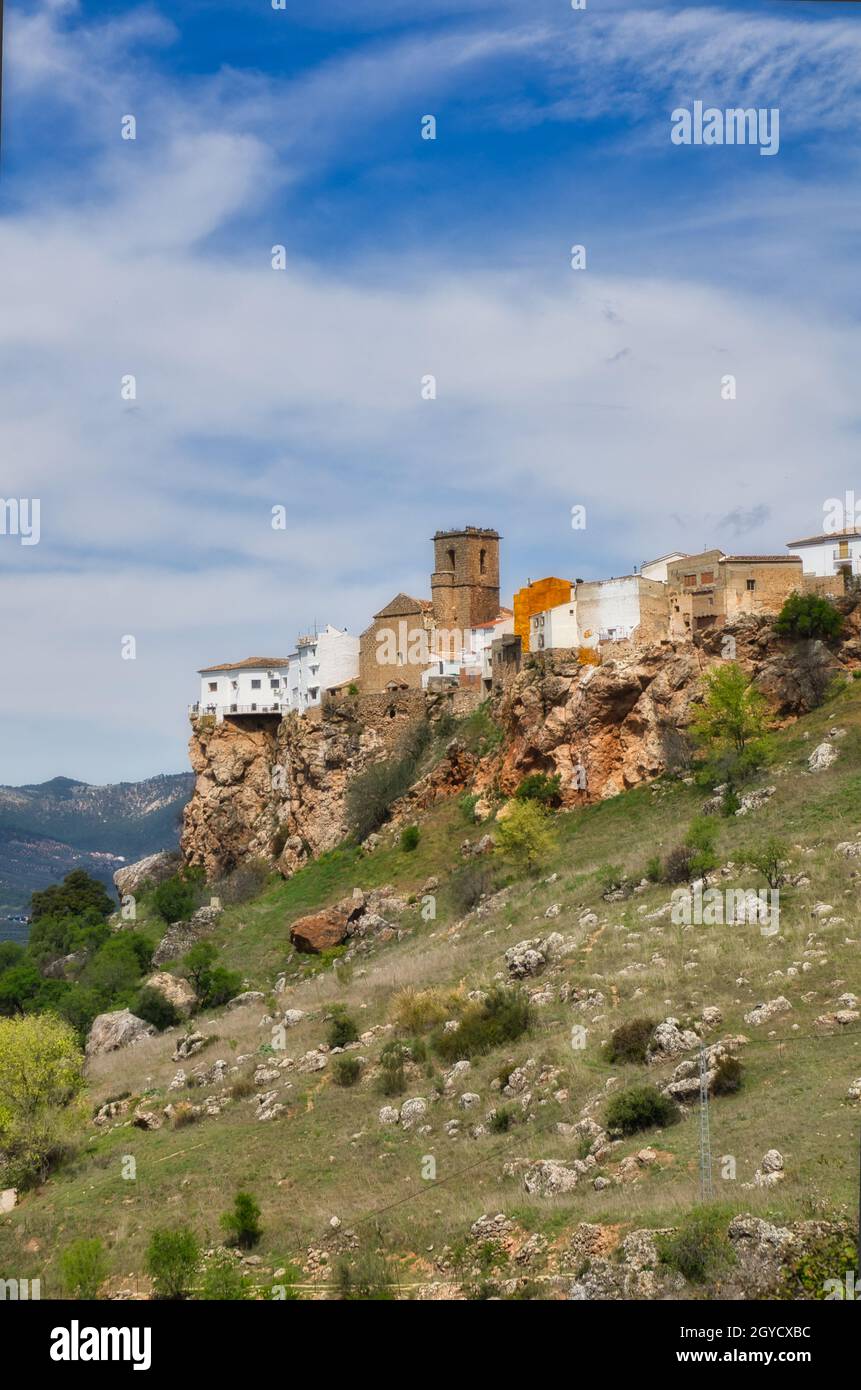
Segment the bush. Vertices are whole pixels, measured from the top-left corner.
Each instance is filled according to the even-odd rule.
[[[198,1269],[200,1254],[198,1243],[192,1231],[187,1228],[161,1228],[155,1230],[151,1236],[146,1255],[146,1269],[152,1281],[156,1298],[178,1300],[188,1296]]]
[[[737,754],[743,753],[748,744],[762,738],[766,729],[766,703],[742,668],[736,662],[727,662],[707,672],[704,678],[704,696],[702,705],[694,711],[691,727],[696,737],[710,749],[729,748]]]
[[[463,995],[457,991],[431,987],[420,991],[412,987],[405,987],[393,997],[389,1011],[389,1017],[399,1032],[406,1034],[423,1034],[450,1018],[463,1007]]]
[[[624,885],[626,881],[625,874],[622,868],[618,865],[606,864],[596,871],[603,895],[619,891]]]
[[[716,867],[718,861],[714,846],[717,830],[712,818],[699,815],[692,823],[686,839],[686,846],[693,851],[688,870],[694,878],[700,877]]]
[[[260,1207],[252,1195],[246,1192],[239,1192],[235,1197],[233,1209],[221,1215],[220,1224],[228,1237],[227,1243],[243,1249],[249,1249],[259,1242],[262,1235],[262,1228],[260,1224]]]
[[[253,1288],[250,1281],[227,1253],[220,1250],[205,1267],[198,1298],[203,1301],[247,1301],[253,1297]]]
[[[612,1097],[608,1104],[606,1114],[606,1127],[610,1133],[628,1135],[655,1127],[665,1127],[676,1122],[679,1117],[678,1110],[674,1102],[662,1094],[654,1084],[643,1084],[630,1087]]]
[[[390,1041],[383,1047],[380,1058],[380,1069],[379,1088],[383,1095],[389,1097],[402,1094],[406,1088],[405,1063],[408,1056],[407,1050],[402,1044],[395,1041]]]
[[[457,915],[464,915],[475,908],[484,897],[493,891],[495,884],[494,866],[485,859],[461,867],[452,874],[448,887],[451,904]]]
[[[488,1121],[491,1132],[497,1134],[507,1133],[510,1129],[515,1117],[515,1113],[512,1107],[508,1106],[500,1106],[492,1111]]]
[[[98,1299],[99,1289],[107,1277],[107,1262],[101,1241],[97,1238],[80,1238],[69,1245],[62,1253],[60,1260],[61,1273],[63,1285],[69,1297],[86,1300]]]
[[[476,794],[464,792],[458,798],[458,805],[465,820],[470,824],[476,824],[476,819],[475,808],[479,798]]]
[[[352,1265],[345,1257],[339,1264],[336,1271],[337,1299],[349,1301],[388,1301],[394,1298],[392,1280],[385,1257],[380,1252],[367,1250],[359,1253]]]
[[[752,864],[765,878],[770,888],[775,889],[779,888],[786,880],[785,868],[787,863],[788,851],[787,846],[781,841],[775,838],[771,838],[763,845],[752,853],[749,857]]]
[[[240,905],[258,896],[265,886],[271,871],[267,860],[257,858],[245,862],[217,884],[217,894],[225,905]]]
[[[104,885],[81,869],[76,869],[67,874],[61,883],[33,893],[31,897],[30,917],[33,924],[43,918],[80,918],[92,911],[103,920],[117,909],[117,904],[109,895]]]
[[[193,886],[176,874],[157,886],[153,894],[153,904],[160,917],[168,924],[189,919],[194,907],[195,895]]]
[[[145,987],[138,995],[132,1010],[136,1015],[154,1026],[159,1031],[175,1026],[181,1021],[181,1015],[168,998],[160,991],[151,987]]]
[[[361,1064],[358,1058],[341,1056],[335,1059],[333,1070],[333,1081],[339,1086],[347,1088],[355,1085],[359,1078],[361,1070]]]
[[[664,866],[664,878],[667,883],[672,884],[688,883],[696,876],[692,869],[695,853],[690,846],[683,845],[670,852],[666,858]]]
[[[743,1077],[743,1066],[740,1060],[734,1057],[723,1057],[718,1065],[712,1086],[714,1096],[733,1094],[739,1091],[742,1085]]]
[[[400,837],[400,847],[403,852],[412,852],[418,847],[420,836],[420,831],[418,825],[411,825],[403,828]]]
[[[189,1102],[182,1101],[173,1106],[171,1118],[171,1127],[175,1130],[190,1126],[195,1123],[197,1118],[194,1108]]]
[[[547,807],[558,806],[560,799],[561,775],[557,773],[551,776],[537,772],[528,775],[520,783],[515,792],[515,797],[519,800],[533,800]]]
[[[416,779],[419,763],[431,740],[431,730],[426,719],[411,728],[401,740],[394,757],[386,761],[376,763],[351,780],[346,792],[346,815],[351,837],[360,843],[386,821],[391,805],[406,792]]]
[[[556,840],[550,826],[550,819],[543,807],[534,801],[514,801],[508,814],[497,826],[497,851],[512,860],[520,873],[533,873],[555,848]]]
[[[487,1053],[504,1043],[514,1041],[529,1030],[532,1020],[532,1011],[527,997],[519,989],[494,986],[483,1001],[469,1004],[462,1015],[458,1028],[449,1032],[438,1029],[431,1040],[434,1050],[446,1062],[469,1059]]]
[[[659,855],[654,855],[648,861],[644,873],[645,878],[651,883],[659,883],[663,880],[664,872],[663,868]]]
[[[656,1025],[655,1020],[641,1017],[631,1020],[615,1029],[611,1035],[607,1048],[607,1056],[610,1064],[638,1063],[645,1064],[647,1049]]]
[[[803,1248],[798,1254],[791,1254],[783,1267],[781,1283],[777,1295],[779,1300],[834,1300],[846,1297],[845,1278],[847,1271],[860,1276],[855,1231],[844,1222],[839,1222],[836,1229],[813,1233],[804,1240]]]
[[[0,1176],[3,1186],[25,1187],[44,1180],[50,1170],[69,1152],[86,1118],[82,1101],[84,1057],[70,1024],[49,1013],[0,1020]]]
[[[675,1270],[691,1283],[700,1284],[719,1273],[734,1262],[735,1256],[726,1233],[727,1217],[719,1208],[699,1208],[686,1215],[678,1229],[671,1234],[659,1234],[655,1240],[662,1263]]]
[[[327,1037],[327,1041],[330,1048],[341,1048],[358,1040],[359,1035],[357,1025],[341,1007],[333,1011],[334,1016],[330,1022]]]
[[[816,639],[829,640],[839,636],[844,626],[844,617],[828,599],[811,594],[793,593],[787,598],[774,624],[775,632],[780,635],[800,639]]]

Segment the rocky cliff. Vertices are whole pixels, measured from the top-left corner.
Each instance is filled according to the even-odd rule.
[[[563,806],[608,798],[684,763],[688,753],[686,731],[705,670],[728,657],[738,660],[753,676],[779,718],[788,719],[814,706],[832,676],[861,662],[861,605],[846,601],[846,631],[838,644],[796,643],[776,638],[771,621],[753,616],[694,642],[624,645],[606,652],[601,666],[581,666],[573,652],[533,654],[505,694],[493,700],[493,717],[504,733],[498,749],[481,760],[454,741],[443,757],[394,808],[397,821],[415,815],[440,799],[464,791],[511,793],[529,772],[559,773]],[[187,862],[204,866],[210,879],[223,875],[251,857],[267,858],[286,874],[345,839],[345,794],[352,777],[391,753],[401,732],[417,719],[437,716],[441,709],[414,692],[344,700],[303,717],[291,714],[281,723],[266,719],[214,725],[203,719],[196,722],[189,749],[197,783],[185,815],[182,846]]]

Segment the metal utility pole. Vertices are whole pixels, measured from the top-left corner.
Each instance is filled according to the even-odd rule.
[[[700,1103],[700,1187],[701,1201],[705,1203],[713,1199],[712,1168],[709,1120],[708,1069],[705,1045],[701,1042],[699,1057]]]

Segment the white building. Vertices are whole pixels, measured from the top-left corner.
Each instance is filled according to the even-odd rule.
[[[853,529],[827,533],[788,542],[787,547],[791,554],[801,558],[804,573],[825,578],[841,574],[861,575],[861,533]]]
[[[492,643],[494,639],[514,632],[514,615],[510,609],[502,609],[496,618],[484,624],[463,631],[464,646],[461,650],[433,659],[431,663],[422,673],[422,685],[425,689],[431,679],[442,677],[457,681],[474,679],[481,682],[484,689],[490,692],[492,679]],[[432,658],[434,634],[432,629],[429,636]]]
[[[671,552],[652,561],[644,563],[640,566],[640,575],[645,578],[667,583],[668,577],[668,566],[676,561],[687,558],[687,552]]]
[[[252,657],[239,662],[221,664],[200,670],[200,704],[191,712],[215,715],[220,722],[226,714],[278,713],[287,707],[287,679],[289,664],[288,658]]]
[[[577,616],[576,588],[572,585],[571,598],[568,603],[563,603],[532,616],[530,620],[530,651],[557,648],[575,648],[581,645]]]
[[[289,708],[299,712],[320,704],[326,691],[359,679],[359,638],[328,624],[321,632],[299,638],[296,652],[290,655],[287,685]]]

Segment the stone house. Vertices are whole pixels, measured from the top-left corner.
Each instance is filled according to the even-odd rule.
[[[721,626],[743,613],[772,614],[779,612],[789,594],[804,591],[804,584],[801,558],[794,555],[726,555],[718,548],[669,563],[668,569],[669,636],[674,639],[684,638],[709,627]]]

